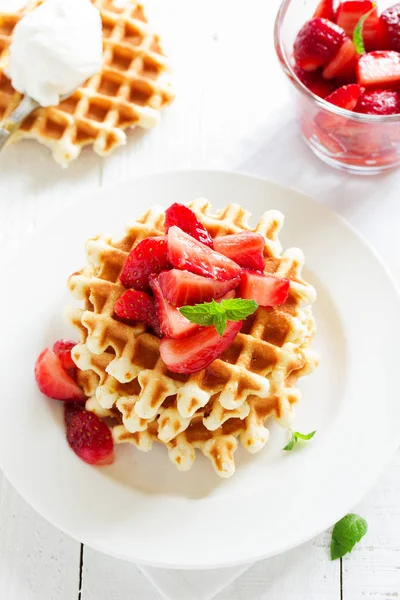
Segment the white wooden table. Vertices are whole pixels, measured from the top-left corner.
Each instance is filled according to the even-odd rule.
[[[161,125],[150,133],[132,132],[127,146],[105,160],[98,158],[89,149],[65,172],[55,165],[44,148],[29,142],[8,148],[0,160],[0,249],[2,260],[18,247],[22,240],[83,195],[103,186],[146,172],[191,167],[220,167],[246,170],[295,186],[332,206],[362,231],[385,257],[396,277],[400,282],[400,204],[398,200],[400,172],[373,179],[352,178],[332,171],[312,156],[302,143],[293,123],[293,110],[287,100],[285,82],[273,53],[272,24],[279,2],[272,0],[153,0],[154,13],[164,32],[165,44],[175,63],[177,101],[165,114]],[[330,562],[328,550],[330,535],[326,532],[313,541],[282,556],[254,565],[234,583],[216,596],[218,600],[390,600],[400,597],[400,457],[399,453],[386,473],[356,509],[369,521],[370,532],[351,555],[342,561]],[[110,558],[81,545],[50,525],[29,507],[0,474],[0,600],[158,600],[161,596],[135,565]],[[15,443],[21,444],[17,424]],[[1,6],[15,0],[0,0]]]

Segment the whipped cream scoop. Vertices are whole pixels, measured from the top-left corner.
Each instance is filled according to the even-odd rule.
[[[60,97],[70,93],[101,69],[103,61],[102,42],[102,26],[99,11],[87,0],[46,0],[43,4],[25,16],[15,27],[10,52],[10,63],[8,71],[14,89],[30,97],[44,107],[60,104]]]

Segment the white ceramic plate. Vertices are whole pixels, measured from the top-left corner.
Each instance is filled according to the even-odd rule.
[[[354,506],[376,479],[399,444],[400,418],[398,379],[400,324],[400,301],[393,280],[366,241],[330,209],[297,192],[254,177],[229,173],[187,172],[146,176],[97,193],[74,209],[62,213],[56,222],[36,236],[3,276],[0,304],[2,343],[0,364],[2,377],[0,436],[0,464],[9,480],[29,503],[48,520],[78,540],[117,557],[164,567],[195,568],[222,567],[257,560],[292,548],[326,529]],[[288,433],[272,424],[270,442],[260,454],[250,455],[241,449],[236,453],[237,471],[233,479],[219,480],[206,459],[199,455],[191,472],[179,473],[161,446],[146,455],[127,445],[118,446],[116,463],[107,468],[93,468],[80,461],[70,450],[65,439],[61,404],[45,399],[36,388],[32,369],[39,351],[59,337],[74,335],[63,323],[63,307],[71,303],[65,284],[67,276],[84,264],[84,241],[99,232],[121,235],[125,224],[153,203],[187,202],[197,196],[206,196],[216,209],[234,201],[252,211],[255,221],[266,209],[277,208],[287,216],[281,239],[285,247],[298,245],[306,254],[306,276],[316,287],[319,294],[315,309],[318,331],[315,346],[321,357],[320,367],[313,375],[300,381],[303,397],[296,410],[295,428],[305,432],[319,430],[313,441],[294,453],[282,452]]]

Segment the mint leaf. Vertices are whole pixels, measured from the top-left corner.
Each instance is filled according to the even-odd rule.
[[[331,561],[342,557],[347,553],[351,552],[354,547],[365,535],[368,529],[368,525],[365,519],[356,514],[348,514],[339,521],[334,527],[332,534],[332,538],[330,550],[331,554]]]
[[[303,434],[299,432],[292,432],[292,437],[288,444],[283,448],[283,450],[288,451],[294,450],[293,449],[296,444],[297,444],[298,440],[302,440],[307,441],[313,438],[316,432],[317,431],[314,431],[308,434]]]
[[[233,298],[218,302],[213,299],[210,303],[197,304],[193,306],[184,306],[178,309],[182,315],[192,322],[204,326],[214,326],[217,332],[222,336],[227,326],[227,321],[239,321],[244,319],[251,314],[258,308],[258,304],[254,301],[237,298]]]
[[[356,48],[357,54],[365,54],[365,47],[363,37],[363,27],[366,20],[375,9],[377,4],[373,3],[373,8],[371,9],[365,14],[361,17],[356,26],[353,33],[353,41]]]

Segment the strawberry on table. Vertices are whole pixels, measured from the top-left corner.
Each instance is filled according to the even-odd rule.
[[[183,340],[174,340],[166,338],[162,339],[160,345],[160,353],[163,361],[170,371],[178,373],[195,373],[205,368],[216,359],[230,346],[237,334],[241,330],[242,321],[229,321],[222,336],[216,331],[214,327],[210,327],[198,332]]]
[[[290,285],[290,280],[286,278],[281,278],[270,275],[262,275],[258,273],[253,273],[249,271],[243,271],[241,277],[241,283],[238,289],[238,296],[244,299],[252,299],[259,305],[264,307],[273,306],[285,303],[288,296]]]
[[[349,84],[339,88],[330,95],[326,97],[326,101],[339,107],[350,111],[354,110],[363,91],[363,88],[357,84]]]
[[[400,53],[393,51],[376,51],[367,53],[360,57],[357,67],[357,72],[358,82],[361,86],[378,88],[393,87],[400,84]]]
[[[381,15],[380,20],[382,31],[382,41],[383,45],[382,47],[400,52],[400,3],[398,3],[384,11]]]
[[[67,371],[71,370],[75,368],[75,364],[72,359],[71,352],[76,343],[70,340],[60,339],[55,342],[53,346],[53,352],[58,356],[62,363],[63,368]]]
[[[167,236],[160,236],[158,237],[151,237],[144,239],[135,246],[131,251],[126,261],[120,277],[121,282],[125,287],[129,288],[133,287],[138,290],[145,291],[149,291],[149,279],[150,275],[159,273],[169,267],[167,255]]]
[[[133,289],[127,289],[116,302],[114,308],[116,315],[120,318],[128,320],[144,322],[152,328],[157,335],[161,335],[157,314],[155,302],[151,296],[145,292],[138,291]]]
[[[265,265],[264,256],[265,239],[261,234],[252,232],[243,232],[241,233],[221,236],[214,239],[214,249],[234,261],[243,268],[263,271]]]
[[[210,234],[202,223],[198,219],[194,212],[184,205],[178,203],[174,203],[165,211],[165,222],[166,232],[168,232],[169,228],[173,226],[177,226],[182,230],[187,233],[200,242],[212,248],[213,246],[213,241]]]
[[[69,401],[85,401],[86,397],[82,390],[64,369],[61,359],[50,349],[46,348],[40,354],[36,362],[34,370],[36,381],[41,392],[50,398],[58,400]]]
[[[351,39],[347,38],[341,46],[338,52],[330,62],[323,68],[323,77],[326,79],[338,78],[344,80],[354,80],[356,71],[357,61],[357,53],[355,45]]]
[[[327,64],[332,60],[339,50],[346,37],[345,31],[334,23],[326,19],[320,18],[313,18],[304,25],[300,30],[294,42],[294,58],[298,66],[307,71],[314,71],[320,67]]]
[[[150,283],[154,296],[158,320],[162,334],[170,338],[178,339],[186,337],[198,330],[199,326],[191,322],[182,315],[177,308],[173,306],[167,301],[163,295],[158,276],[151,276]]]
[[[112,464],[114,457],[114,445],[110,429],[107,426],[97,415],[85,410],[81,405],[74,403],[65,405],[65,413],[66,435],[68,443],[74,452],[84,461],[90,464],[99,466]]]
[[[360,98],[354,110],[357,112],[366,114],[387,115],[400,114],[400,92],[393,90],[381,90],[367,90]]]
[[[172,269],[172,270],[163,272],[159,275],[158,280],[164,298],[171,304],[176,307],[205,302],[220,298],[226,295],[230,290],[234,290],[240,282],[240,276],[224,281],[220,281],[194,274],[186,270]]]
[[[176,226],[172,226],[168,232],[168,260],[175,268],[187,270],[196,274],[222,281],[235,278],[240,274],[242,269],[234,262],[225,256],[213,250],[209,247],[196,240]]]
[[[325,18],[334,22],[335,14],[333,3],[333,0],[321,0],[315,11],[313,17]]]

